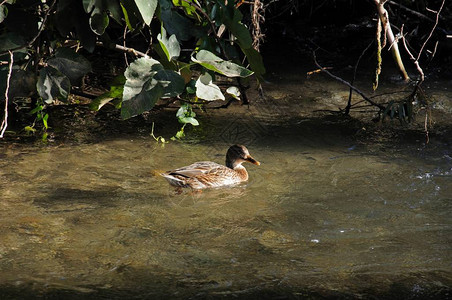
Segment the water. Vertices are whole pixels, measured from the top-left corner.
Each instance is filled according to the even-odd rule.
[[[292,106],[277,108],[293,111],[286,118],[273,113],[274,106],[247,109],[237,108],[200,114],[201,127],[189,130],[186,143],[172,142],[163,146],[149,136],[150,123],[134,134],[112,134],[86,142],[45,146],[3,144],[0,155],[0,298],[150,298],[258,297],[319,298],[328,297],[351,298],[448,298],[452,289],[452,221],[452,152],[449,136],[431,136],[427,145],[423,133],[411,132],[395,136],[367,129],[354,121],[329,118],[305,118]],[[177,194],[163,178],[153,176],[156,170],[167,170],[201,160],[212,160],[223,164],[227,147],[236,141],[245,144],[262,166],[246,165],[251,178],[248,183],[229,188]],[[175,127],[166,128],[157,122],[156,135],[174,133]]]

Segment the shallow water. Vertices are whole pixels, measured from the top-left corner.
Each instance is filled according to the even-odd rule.
[[[306,80],[292,70],[293,77],[276,78],[265,90],[272,100],[249,107],[231,107],[226,110],[210,110],[206,113],[197,112],[201,126],[187,128],[187,138],[183,141],[160,145],[150,136],[151,124],[155,121],[155,135],[171,136],[179,129],[172,110],[132,123],[120,123],[119,128],[101,122],[102,112],[96,115],[73,113],[75,121],[80,114],[79,123],[62,128],[69,138],[45,146],[4,143],[0,147],[0,299],[44,298],[49,299],[102,298],[202,298],[217,297],[260,298],[450,298],[452,289],[452,139],[447,133],[431,135],[427,145],[423,133],[402,128],[386,131],[351,120],[327,117],[307,118],[317,108],[338,109],[348,97],[348,91],[327,79]],[[178,194],[163,178],[154,176],[156,170],[167,170],[205,159],[223,163],[226,149],[233,143],[245,144],[261,166],[246,165],[251,178],[246,184],[194,193],[188,191]],[[436,89],[438,103],[450,108],[451,91]]]
[[[201,117],[206,127],[193,131],[187,143],[172,142],[163,146],[146,134],[106,139],[96,143],[40,147],[19,145],[4,146],[0,155],[0,298],[67,297],[117,298],[192,297],[230,296],[241,297],[384,297],[449,297],[452,285],[452,223],[452,152],[447,140],[433,138],[427,146],[417,139],[400,142],[363,142],[356,138],[356,129],[325,120],[291,119],[276,121],[261,111],[261,117],[252,118],[253,112],[248,111],[225,119]],[[163,179],[152,175],[155,170],[164,170],[207,159],[222,163],[228,144],[240,141],[247,144],[252,155],[261,162],[261,166],[246,165],[251,177],[248,183],[234,187],[177,194]]]

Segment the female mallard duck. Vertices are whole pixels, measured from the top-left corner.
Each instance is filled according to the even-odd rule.
[[[172,185],[178,187],[189,187],[193,189],[201,189],[235,184],[249,180],[248,179],[248,174],[246,170],[242,165],[243,162],[249,162],[259,166],[261,164],[250,156],[247,147],[240,145],[233,145],[228,150],[226,156],[226,166],[221,165],[213,162],[207,161],[197,162],[188,166],[183,167],[160,174]]]

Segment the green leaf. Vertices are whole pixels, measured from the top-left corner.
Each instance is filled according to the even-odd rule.
[[[131,99],[142,91],[144,86],[159,70],[163,70],[163,66],[156,60],[149,58],[139,58],[130,64],[130,65],[126,70],[124,74],[126,78],[126,81],[124,86],[123,99],[125,101]]]
[[[175,138],[180,139],[184,137],[185,135],[183,128],[180,129],[182,130],[180,130],[176,133]]]
[[[83,7],[86,13],[88,13],[88,14],[92,12],[93,8],[96,4],[97,0],[82,0]]]
[[[155,104],[159,98],[172,97],[179,95],[184,91],[185,83],[181,75],[174,71],[170,70],[165,70],[162,65],[156,60],[149,58],[140,58],[131,63],[124,74],[126,79],[123,92],[123,100],[121,110],[121,116],[124,118],[129,118],[151,109]]]
[[[42,119],[44,127],[47,129],[48,129],[48,122],[47,122],[49,115],[46,113]]]
[[[126,80],[124,76],[122,75],[118,75],[113,81],[110,85],[110,90],[107,92],[99,96],[90,103],[90,109],[93,110],[97,111],[103,106],[109,102],[115,99],[119,99],[122,100],[123,91],[125,82]]]
[[[104,4],[106,6],[105,8],[109,13],[109,14],[118,24],[122,24],[122,14],[121,7],[118,1],[105,1]]]
[[[119,9],[114,7],[114,1],[96,0],[82,0],[83,7],[85,12],[90,15],[89,22],[90,27],[93,32],[98,35],[103,35],[109,23],[109,18],[107,14],[107,10],[112,9],[117,17],[117,12]]]
[[[126,119],[135,116],[151,109],[155,104],[159,98],[163,96],[164,92],[164,88],[157,80],[153,78],[157,73],[158,71],[163,70],[163,66],[156,60],[149,58],[140,58],[131,63],[124,73],[126,80],[123,92],[123,100],[121,110],[121,118]]]
[[[124,120],[140,114],[144,112],[152,109],[157,101],[163,94],[163,88],[156,80],[152,79],[146,83],[142,90],[131,98],[127,100],[124,95],[121,109],[121,116]]]
[[[220,89],[218,86],[212,83],[212,78],[210,74],[206,73],[205,74],[200,76],[196,82],[195,87],[196,85],[196,96],[201,99],[208,100],[206,101],[221,100],[225,100],[225,98]]]
[[[47,103],[52,103],[56,98],[62,101],[66,101],[71,87],[69,79],[63,74],[55,68],[49,66],[44,68],[40,70],[39,78],[37,84],[37,89],[39,94],[43,99]]]
[[[141,15],[134,1],[122,0],[120,2],[120,3],[122,11],[123,12],[126,23],[129,30],[132,31],[136,28],[141,21]]]
[[[233,86],[230,87],[225,91],[229,94],[234,98],[238,100],[240,100],[240,91],[237,87]]]
[[[191,124],[195,126],[199,126],[199,122],[195,119],[196,114],[192,109],[191,105],[187,104],[189,103],[186,103],[182,104],[178,111],[177,110],[176,116],[181,123],[186,124],[190,123]]]
[[[43,105],[38,105],[38,106],[34,108],[34,109],[29,112],[29,114],[33,114],[39,112],[37,111],[41,111],[45,108],[44,107]]]
[[[199,123],[195,118],[191,117],[187,117],[182,119],[183,123],[189,123],[193,125],[194,126],[198,126],[199,124]]]
[[[222,59],[211,52],[206,50],[201,50],[197,53],[196,58],[191,57],[193,61],[203,66],[208,69],[216,72],[228,77],[245,77],[249,76],[253,74],[253,72],[243,67],[231,62]]]
[[[29,133],[33,133],[36,132],[36,129],[30,126],[26,126],[25,125],[24,130]]]
[[[226,13],[223,21],[226,26],[229,30],[235,37],[237,41],[241,48],[247,49],[252,47],[252,40],[249,29],[244,25],[241,21],[243,17],[242,13],[237,9],[234,9],[234,11],[232,19],[228,18]]]
[[[188,16],[194,18],[198,16],[196,12],[196,10],[194,6],[182,0],[172,0],[172,2],[174,5],[175,6],[181,7],[184,9],[184,13]]]
[[[145,23],[145,24],[149,26],[151,22],[155,12],[158,2],[158,0],[135,0],[135,3]]]
[[[105,30],[108,26],[109,22],[109,18],[106,12],[100,7],[95,7],[89,20],[90,28],[91,26],[92,31],[98,35],[103,35],[105,31]]]
[[[244,49],[242,48],[243,53],[246,55],[248,62],[250,65],[251,70],[253,70],[258,79],[262,81],[263,79],[263,75],[264,75],[266,71],[264,66],[263,59],[260,53],[256,50],[254,48],[250,47],[251,48]]]
[[[6,6],[4,5],[0,5],[0,23],[2,23],[7,16],[8,14],[8,10]]]
[[[109,91],[97,97],[90,103],[89,108],[92,110],[97,111],[105,105],[116,98],[117,97],[114,97],[110,91]]]
[[[47,64],[58,70],[62,73],[68,77],[72,85],[77,84],[82,77],[91,71],[91,65],[89,61],[83,56],[77,53],[69,48],[58,48],[55,54],[55,57],[49,60],[48,60]]]
[[[181,75],[174,71],[170,70],[159,70],[153,78],[158,81],[163,88],[163,93],[162,98],[175,97],[183,93],[185,86],[184,80]]]
[[[180,53],[181,50],[180,45],[175,35],[174,34],[167,38],[167,34],[166,31],[162,25],[161,30],[161,34],[158,34],[157,38],[161,47],[165,54],[169,62],[173,59],[177,59],[179,57]]]
[[[169,35],[175,34],[178,41],[186,41],[190,39],[194,36],[200,36],[200,30],[196,28],[194,24],[187,18],[181,15],[176,11],[172,10],[173,6],[171,0],[159,0],[160,7],[161,11],[160,16],[161,21],[164,25]]]
[[[186,90],[188,94],[196,94],[196,81],[194,80],[190,80],[186,86]]]

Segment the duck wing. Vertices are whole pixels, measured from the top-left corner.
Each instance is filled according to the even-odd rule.
[[[177,175],[182,176],[186,178],[196,177],[205,175],[210,174],[217,173],[219,169],[220,170],[226,167],[213,162],[205,161],[201,161],[203,162],[197,162],[188,166],[183,167],[169,171],[165,174],[176,176]]]

